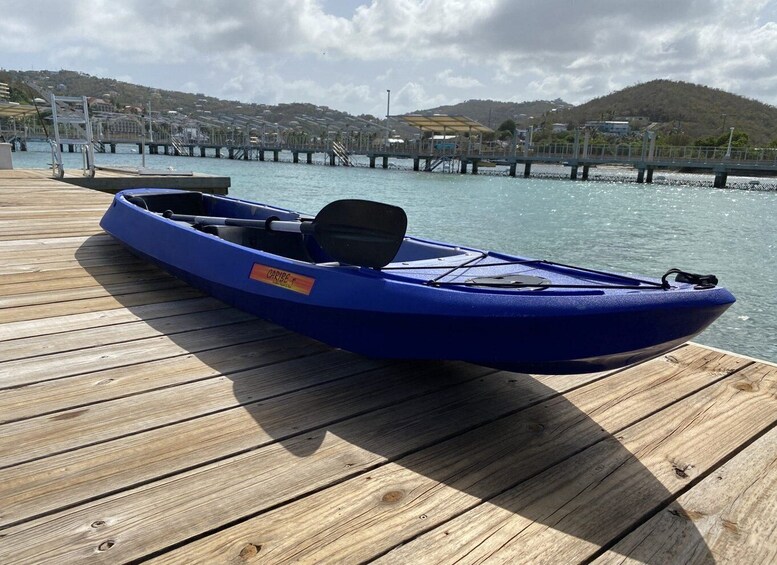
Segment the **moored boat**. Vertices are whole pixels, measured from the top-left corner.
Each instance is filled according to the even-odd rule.
[[[360,200],[335,201],[310,218],[289,210],[228,197],[168,189],[132,189],[118,193],[100,223],[103,228],[137,254],[157,264],[196,287],[232,305],[334,346],[369,356],[384,358],[463,360],[504,369],[540,373],[588,372],[620,367],[654,357],[673,348],[700,333],[732,304],[735,298],[710,275],[696,275],[672,269],[661,278],[639,278],[408,237],[405,212],[396,206]]]

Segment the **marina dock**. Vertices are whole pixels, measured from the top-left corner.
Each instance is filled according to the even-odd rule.
[[[231,182],[230,178],[189,172],[167,171],[125,167],[121,168],[97,167],[93,177],[87,176],[80,170],[66,170],[62,181],[69,184],[113,194],[125,189],[149,187],[164,188],[173,188],[198,191],[212,194],[227,195]],[[52,179],[51,170],[43,169],[29,169],[27,170],[12,170],[0,172],[0,181],[4,178],[11,179]]]
[[[224,305],[131,255],[98,227],[112,194],[57,181],[32,171],[0,171],[0,563],[358,563],[542,562],[645,563],[777,563],[777,365],[691,343],[660,357],[622,370],[583,375],[539,376],[511,373],[459,362],[398,362],[369,359],[334,349]]]

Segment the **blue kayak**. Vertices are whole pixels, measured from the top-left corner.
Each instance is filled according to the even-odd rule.
[[[401,208],[362,200],[334,201],[313,218],[280,208],[232,198],[170,189],[131,189],[118,193],[101,221],[102,228],[141,257],[154,262],[177,277],[231,305],[338,348],[377,358],[462,360],[508,370],[550,374],[600,371],[629,365],[662,354],[699,334],[736,300],[712,275],[698,275],[673,269],[660,278],[639,278],[436,242],[405,236],[407,218]]]

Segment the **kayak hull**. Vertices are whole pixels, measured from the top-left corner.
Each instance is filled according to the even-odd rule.
[[[617,290],[532,288],[515,291],[466,286],[429,284],[429,276],[420,268],[435,260],[447,264],[477,252],[411,238],[417,260],[399,261],[383,270],[337,265],[319,255],[320,264],[281,256],[233,243],[171,220],[129,202],[130,198],[176,192],[162,189],[133,190],[118,194],[101,222],[103,228],[136,253],[196,287],[236,307],[336,347],[377,358],[463,360],[507,370],[538,373],[572,373],[608,370],[643,361],[676,347],[701,332],[730,306],[735,298],[723,288],[696,289],[684,284],[670,290],[652,289]],[[252,208],[251,215],[271,214],[288,220],[296,217],[294,212],[273,208],[270,212]],[[231,201],[237,211],[247,204],[224,197],[212,211],[228,212]],[[568,270],[560,269],[559,279],[568,282],[572,276]],[[427,256],[439,247],[440,257]],[[392,272],[392,265],[405,270]],[[502,262],[505,256],[491,254]],[[498,267],[488,267],[491,276]],[[548,279],[554,273],[542,271]],[[531,274],[541,272],[532,266]]]

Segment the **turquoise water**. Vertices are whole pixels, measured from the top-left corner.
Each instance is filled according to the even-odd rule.
[[[394,164],[389,170],[322,166],[323,155],[314,156],[315,165],[157,156],[146,156],[146,167],[183,170],[231,177],[230,195],[313,213],[334,199],[359,197],[402,205],[409,217],[408,234],[471,246],[621,272],[659,277],[672,266],[698,273],[714,273],[738,300],[718,321],[695,340],[701,343],[777,363],[777,190],[721,190],[699,185],[699,177],[666,174],[666,183],[638,184],[630,181],[632,174],[619,181],[613,179],[581,182],[549,178],[512,178],[497,174],[470,175],[412,172],[407,162]],[[48,151],[14,152],[15,168],[42,168],[50,160]],[[96,159],[98,166],[140,166],[139,154],[99,154]],[[81,162],[79,155],[67,155],[66,167],[78,168]],[[712,177],[701,177],[710,186]]]

